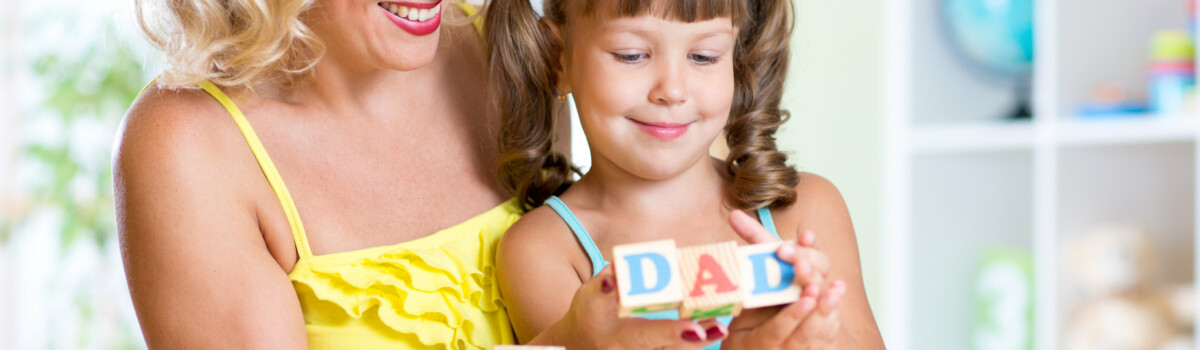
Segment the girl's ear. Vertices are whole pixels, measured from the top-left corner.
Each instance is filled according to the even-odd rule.
[[[545,27],[551,49],[550,55],[555,85],[557,89],[557,94],[567,94],[572,92],[570,80],[565,72],[566,52],[566,47],[562,31],[559,25],[545,17],[540,17],[539,22]]]

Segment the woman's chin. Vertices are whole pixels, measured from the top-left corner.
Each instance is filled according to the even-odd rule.
[[[439,43],[436,38],[431,40],[423,38],[410,43],[397,44],[392,47],[388,48],[388,52],[381,56],[381,66],[388,69],[398,71],[411,71],[423,68],[430,65],[435,59]]]

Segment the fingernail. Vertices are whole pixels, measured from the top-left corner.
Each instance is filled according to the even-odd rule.
[[[706,335],[707,335],[706,339],[722,339],[729,333],[721,326],[719,325],[706,329]]]
[[[831,306],[835,306],[835,307],[839,304],[842,299],[842,295],[838,294],[835,294],[830,297],[829,305]]]
[[[683,332],[682,337],[685,341],[694,342],[699,342],[704,341],[700,333],[695,330],[690,330]]]
[[[613,291],[613,287],[611,282],[610,280],[606,278],[606,279],[602,280],[602,284],[601,289],[602,293],[607,294],[611,293]]]
[[[815,301],[813,298],[809,297],[805,297],[801,299],[801,310],[805,312],[808,312],[812,310],[815,306]]]
[[[814,283],[808,283],[803,289],[804,294],[809,296],[811,297],[815,297],[820,294],[820,288]]]
[[[785,242],[781,247],[779,251],[780,258],[787,258],[794,255],[796,251],[796,247],[795,243],[791,242]]]

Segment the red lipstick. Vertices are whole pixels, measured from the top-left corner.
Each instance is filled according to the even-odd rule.
[[[431,2],[380,2],[380,7],[385,13],[388,18],[397,26],[403,30],[415,36],[422,36],[430,34],[436,31],[440,25],[441,16],[440,5],[443,1]],[[400,7],[405,7],[411,10],[429,10],[438,7],[439,11],[430,14],[432,17],[423,21],[409,19],[408,17],[401,17],[389,11],[388,8],[391,4]]]

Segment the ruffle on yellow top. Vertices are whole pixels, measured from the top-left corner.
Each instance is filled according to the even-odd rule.
[[[310,348],[375,348],[446,349],[489,349],[495,344],[513,344],[512,332],[495,277],[494,256],[500,237],[520,216],[519,207],[511,200],[478,216],[427,237],[395,245],[348,252],[302,258],[289,276],[299,297],[308,330]]]

